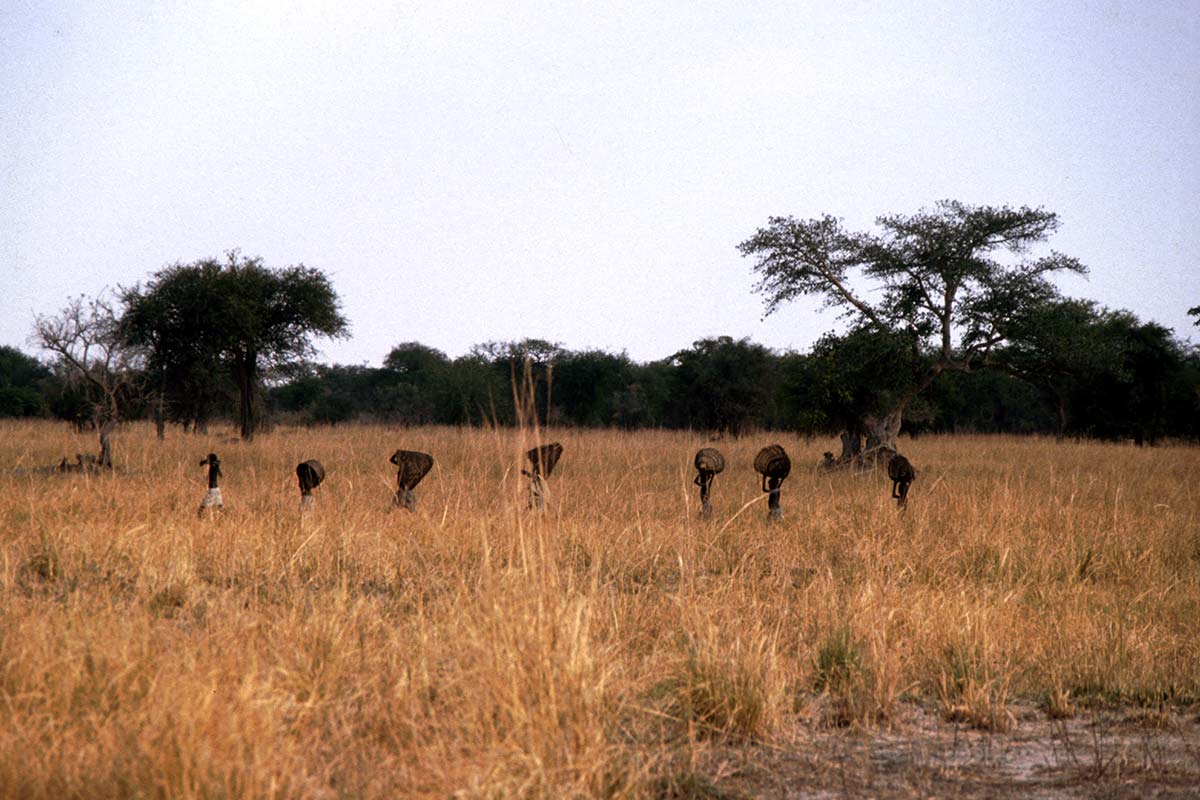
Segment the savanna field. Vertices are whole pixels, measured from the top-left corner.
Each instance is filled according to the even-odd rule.
[[[243,445],[222,432],[155,439],[152,425],[132,423],[114,433],[114,473],[52,475],[38,469],[98,448],[95,435],[41,422],[0,424],[0,795],[25,798],[757,797],[942,796],[1195,796],[1200,773],[1200,449],[994,437],[928,437],[900,442],[919,474],[901,515],[883,474],[815,469],[831,442],[770,434],[716,442],[690,433],[553,431],[541,436],[566,448],[549,484],[550,510],[529,512],[521,454],[536,443],[532,431],[432,428],[279,428]],[[765,498],[751,464],[758,447],[782,443],[794,464],[782,491],[783,523],[767,525]],[[397,447],[429,452],[437,462],[418,490],[416,513],[391,509]],[[700,519],[691,457],[703,445],[722,449],[728,468],[714,482],[712,519]],[[224,513],[198,520],[209,450],[222,458]],[[310,512],[299,514],[295,464],[319,458],[328,471]]]

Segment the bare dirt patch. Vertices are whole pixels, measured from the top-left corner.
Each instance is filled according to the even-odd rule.
[[[901,798],[959,797],[978,798],[1095,798],[1200,797],[1200,720],[1194,710],[1183,713],[1116,710],[1082,712],[1073,719],[1052,720],[1034,706],[1012,706],[1019,723],[1010,733],[975,731],[964,725],[944,721],[936,711],[905,704],[892,728],[885,730],[832,730],[815,726],[798,731],[792,744],[777,747],[752,748],[737,755],[713,751],[703,759],[711,797],[756,797],[807,800],[848,797]]]

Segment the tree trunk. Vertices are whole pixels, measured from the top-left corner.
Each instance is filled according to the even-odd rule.
[[[881,418],[871,415],[865,416],[862,422],[867,437],[865,457],[874,463],[879,450],[884,447],[898,453],[897,440],[902,424],[903,413],[908,404],[927,390],[948,367],[944,362],[934,365],[916,384],[896,400],[892,408]]]
[[[1061,442],[1065,439],[1065,432],[1067,424],[1067,417],[1066,400],[1060,393],[1056,398],[1056,441]]]
[[[881,418],[870,415],[863,419],[863,423],[866,430],[866,455],[871,456],[881,448],[886,448],[897,451],[897,438],[902,422],[903,407],[897,407]]]
[[[240,433],[243,440],[250,441],[254,438],[253,388],[249,380],[244,380],[239,387],[240,395],[239,411]]]
[[[240,433],[243,440],[252,441],[254,434],[254,408],[253,408],[255,381],[256,353],[247,353],[240,357],[235,369],[235,374],[239,389],[239,411]]]
[[[100,431],[100,439],[101,449],[97,460],[101,468],[112,470],[113,467],[111,451],[110,434],[115,424],[114,420],[110,420],[105,422]]]
[[[848,462],[857,458],[861,452],[862,448],[862,434],[858,429],[848,430],[842,432],[840,436],[842,445],[842,452],[839,461],[844,462]]]
[[[165,426],[164,399],[163,395],[159,393],[154,407],[153,416],[155,424],[157,440],[161,441],[165,440]]]

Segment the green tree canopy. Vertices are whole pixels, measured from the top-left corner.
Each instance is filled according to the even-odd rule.
[[[816,342],[799,372],[792,371],[784,380],[799,406],[814,413],[809,425],[824,432],[844,432],[842,458],[858,456],[864,434],[863,421],[884,414],[919,381],[928,361],[912,351],[913,338],[903,333],[879,330],[869,325],[858,325],[843,335],[827,334]]]
[[[546,424],[550,413],[550,397],[554,370],[559,359],[565,352],[560,344],[537,338],[527,338],[514,341],[491,341],[473,346],[467,356],[455,363],[468,364],[481,361],[490,364],[492,376],[488,388],[489,395],[488,402],[494,418],[498,420],[511,419]]]
[[[393,347],[384,359],[383,384],[378,392],[377,407],[379,416],[389,421],[411,424],[426,424],[452,421],[448,409],[454,407],[449,398],[452,392],[450,359],[440,350],[415,342],[406,342]]]
[[[1107,312],[1102,320],[1103,336],[1112,343],[1115,364],[1095,372],[1076,392],[1074,402],[1088,422],[1086,433],[1106,438],[1131,437],[1137,444],[1154,443],[1169,432],[1172,419],[1196,419],[1200,412],[1200,399],[1190,378],[1187,351],[1174,337],[1170,329],[1153,322],[1142,322],[1129,311]]]
[[[676,402],[675,411],[692,424],[711,431],[726,431],[738,435],[766,422],[777,381],[774,355],[769,349],[745,338],[736,340],[728,336],[697,340],[690,349],[678,352],[672,358]]]
[[[216,364],[228,368],[238,387],[241,436],[252,440],[255,427],[255,394],[263,372],[314,354],[313,337],[320,336],[339,337],[347,334],[349,325],[340,312],[339,300],[327,277],[320,270],[300,265],[275,270],[264,266],[260,258],[244,258],[232,250],[223,262],[213,259],[175,265],[155,273],[145,287],[139,285],[123,291],[126,310],[121,323],[126,339],[147,349],[152,370],[166,379],[180,370],[191,376],[209,375]]]
[[[1014,316],[1006,345],[995,352],[994,364],[1038,388],[1053,407],[1056,417],[1056,435],[1062,439],[1070,421],[1072,395],[1083,385],[1104,373],[1120,371],[1123,345],[1114,314],[1101,309],[1092,301],[1069,299],[1055,299],[1032,305]]]
[[[415,342],[404,342],[393,347],[384,359],[383,368],[406,377],[429,376],[448,367],[451,362],[443,351]]]
[[[1054,252],[1038,258],[1028,257],[1031,246],[1046,241],[1059,225],[1057,215],[1042,209],[976,206],[948,200],[912,215],[887,215],[877,218],[878,232],[849,232],[835,216],[800,221],[790,217],[770,217],[767,225],[738,246],[744,256],[755,258],[756,290],[765,296],[768,315],[798,296],[817,296],[858,323],[886,334],[907,336],[916,361],[928,359],[910,388],[896,397],[881,418],[871,415],[863,420],[870,446],[894,444],[906,406],[947,370],[968,371],[987,363],[995,347],[1006,340],[1013,319],[1023,307],[1053,299],[1058,293],[1047,277],[1061,271],[1084,273],[1084,268],[1076,259]]]
[[[565,351],[556,361],[553,376],[553,403],[565,419],[582,426],[605,426],[619,423],[622,394],[631,382],[632,362],[625,353],[616,354],[594,349],[579,351]]]
[[[24,417],[45,415],[49,407],[42,393],[41,386],[51,375],[50,370],[36,359],[11,346],[0,346],[0,417]]]

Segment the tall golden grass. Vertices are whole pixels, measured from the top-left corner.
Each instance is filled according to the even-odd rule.
[[[541,517],[528,511],[519,455],[535,442],[523,431],[388,428],[282,429],[248,444],[176,434],[159,443],[148,425],[127,425],[114,437],[116,474],[48,475],[31,471],[97,445],[52,423],[8,423],[0,429],[0,793],[15,797],[648,797],[686,794],[687,762],[700,746],[786,743],[799,725],[887,726],[904,703],[922,703],[951,719],[1001,732],[1012,726],[1011,702],[1033,702],[1059,717],[1087,704],[1196,702],[1200,691],[1200,450],[994,437],[930,437],[901,443],[920,474],[901,516],[883,475],[809,470],[829,444],[772,434],[719,443],[729,466],[714,484],[712,520],[700,519],[690,457],[708,440],[683,432],[553,432],[566,451],[549,483],[551,508]],[[796,465],[783,490],[784,523],[769,526],[752,456],[770,440],[784,444]],[[398,447],[432,452],[437,465],[419,488],[416,514],[390,509],[395,473],[386,458]],[[197,520],[207,472],[197,463],[210,449],[222,456],[225,512]],[[293,466],[315,456],[328,468],[313,510],[301,517]]]

